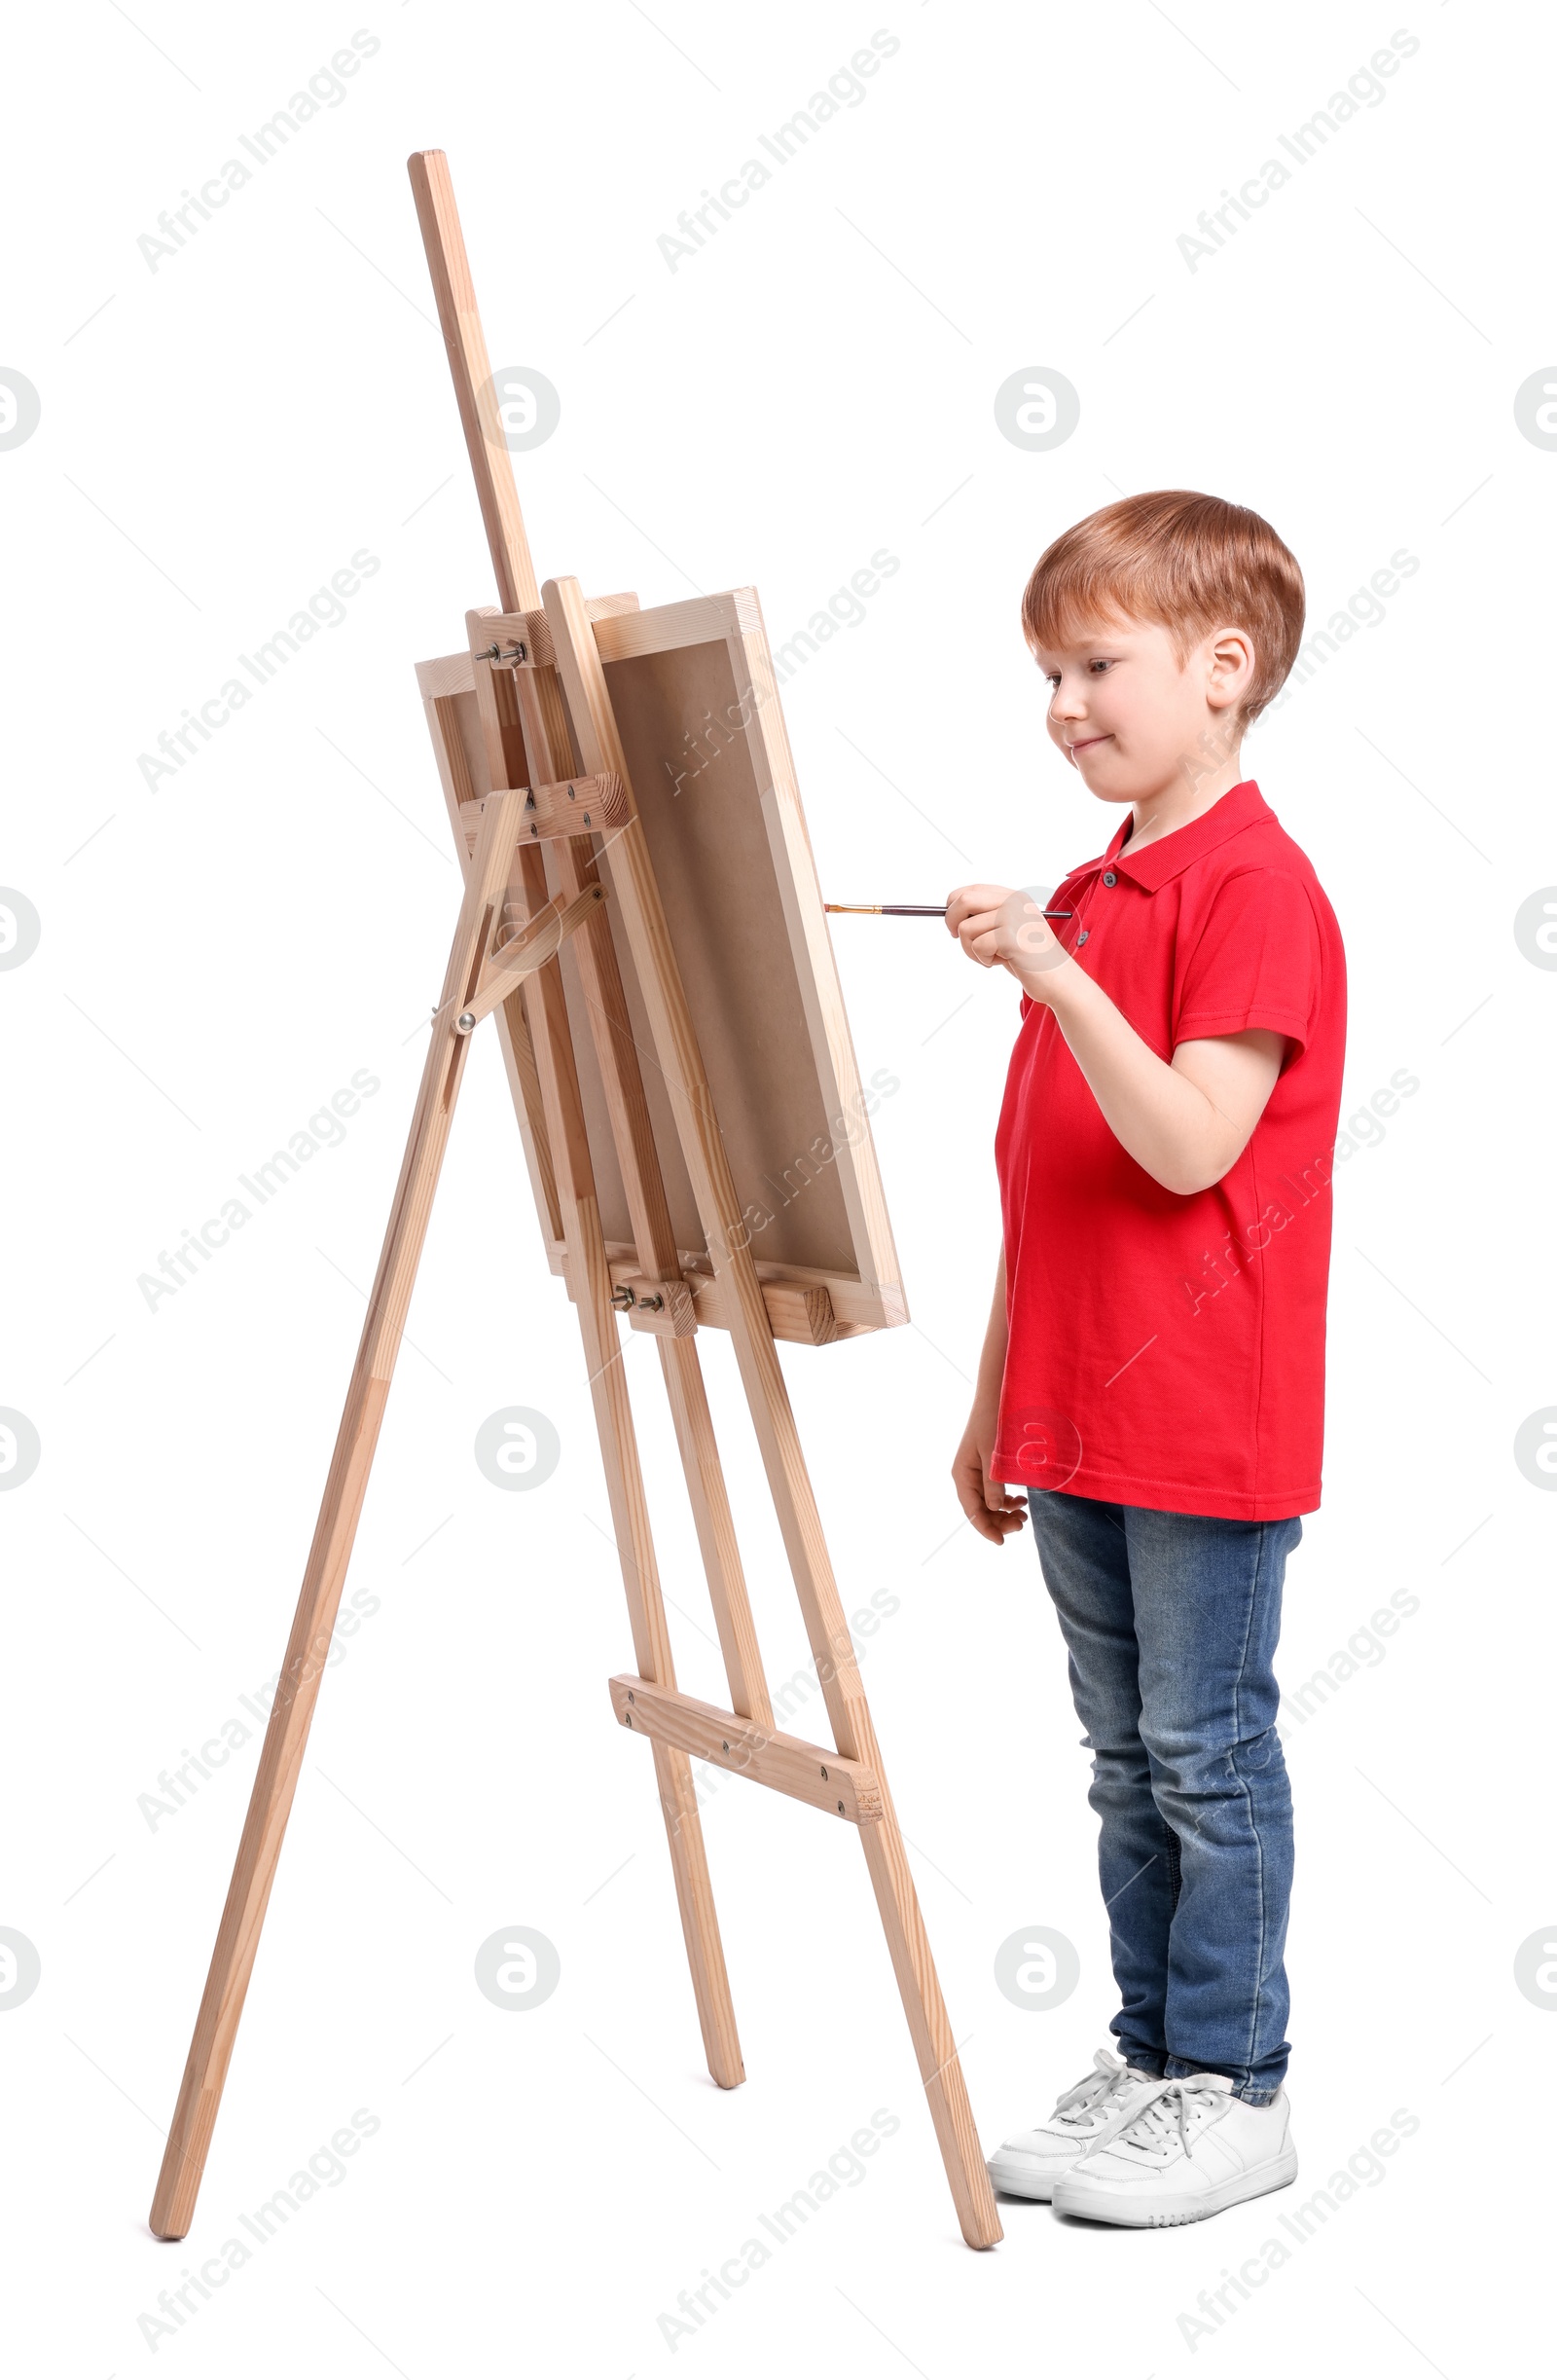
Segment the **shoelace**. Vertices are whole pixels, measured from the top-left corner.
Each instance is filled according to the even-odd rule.
[[[1164,2082],[1159,2090],[1121,2136],[1122,2142],[1148,2148],[1166,2145],[1166,2138],[1176,2131],[1185,2157],[1192,2157],[1188,2121],[1189,2109],[1196,2104],[1213,2104],[1216,2094],[1203,2085],[1197,2087],[1177,2079]]]
[[[1096,2069],[1075,2085],[1062,2094],[1056,2104],[1054,2120],[1064,2123],[1075,2123],[1093,2112],[1126,2078],[1128,2068],[1120,2065],[1107,2070]]]

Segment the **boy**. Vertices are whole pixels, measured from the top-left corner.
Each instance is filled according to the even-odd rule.
[[[1285,2095],[1287,1992],[1283,1962],[1291,1867],[1291,1814],[1272,1673],[1285,1562],[1320,1498],[1329,1189],[1344,1052],[1345,959],[1336,920],[1309,862],[1241,770],[1241,736],[1285,681],[1301,641],[1305,599],[1297,562],[1259,515],[1204,494],[1165,491],[1113,503],[1067,531],[1042,554],[1023,598],[1023,629],[1049,686],[1048,732],[1094,797],[1128,809],[1102,857],[1071,871],[1046,905],[1001,886],[968,885],[952,896],[946,921],[975,963],[1006,968],[1022,987],[1021,1022],[996,1136],[1005,1245],[969,1420],[953,1468],[959,1498],[977,1533],[998,1546],[1031,1517],[1089,1747],[1119,2009],[1116,2043],[1036,2130],[1012,2137],[989,2163],[997,2186],[1098,2220],[1151,2227],[1195,2219],[1291,2181],[1297,2170]]]

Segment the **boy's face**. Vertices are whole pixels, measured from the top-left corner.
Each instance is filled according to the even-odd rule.
[[[1120,803],[1141,800],[1170,786],[1202,781],[1240,749],[1238,698],[1249,682],[1253,659],[1250,641],[1242,630],[1214,630],[1193,648],[1182,665],[1168,630],[1157,622],[1123,619],[1095,625],[1081,642],[1036,648],[1035,659],[1051,689],[1046,724],[1052,740],[1099,799]]]

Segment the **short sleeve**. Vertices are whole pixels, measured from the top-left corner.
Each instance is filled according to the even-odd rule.
[[[1322,960],[1319,924],[1306,889],[1297,877],[1277,869],[1250,870],[1228,879],[1215,894],[1197,941],[1180,974],[1173,1043],[1229,1035],[1254,1028],[1272,1029],[1305,1047],[1318,1009]]]

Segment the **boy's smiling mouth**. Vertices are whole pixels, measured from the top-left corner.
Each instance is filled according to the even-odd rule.
[[[1070,743],[1068,748],[1072,756],[1083,750],[1090,749],[1099,743],[1111,739],[1105,736],[1096,736],[1088,738],[1080,739]]]

